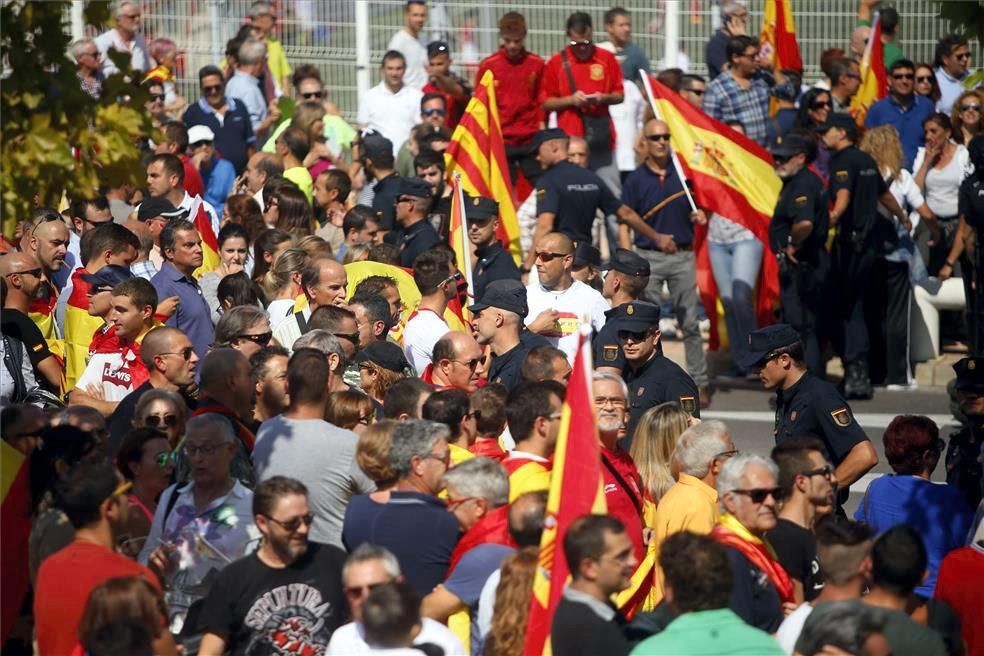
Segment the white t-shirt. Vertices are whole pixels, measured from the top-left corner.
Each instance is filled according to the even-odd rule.
[[[302,334],[301,330],[294,313],[289,313],[286,318],[280,320],[273,328],[273,336],[281,346],[291,351],[294,343]],[[309,305],[302,309],[303,318],[309,319],[312,311]]]
[[[803,603],[785,618],[779,628],[775,636],[781,647],[785,653],[791,656],[795,650],[795,645],[803,629],[805,622],[814,609],[809,603]]]
[[[325,656],[353,656],[359,654],[377,653],[366,642],[364,636],[364,630],[360,622],[352,622],[336,629],[332,635]],[[458,638],[444,625],[432,619],[424,617],[422,621],[421,630],[413,644],[432,643],[442,648],[446,656],[467,656],[463,646]]]
[[[605,312],[610,309],[610,305],[598,291],[579,281],[574,280],[572,286],[560,292],[548,290],[538,283],[527,286],[527,298],[529,311],[525,320],[526,325],[532,324],[543,310],[554,309],[559,315],[555,331],[540,334],[552,344],[564,352],[569,361],[573,363],[578,344],[578,331],[583,323],[588,322],[595,331],[600,331],[606,321]]]
[[[943,169],[930,168],[927,172],[924,183],[926,203],[937,217],[950,218],[955,217],[958,213],[958,196],[959,188],[963,180],[974,171],[974,166],[970,163],[968,150],[963,145],[957,144],[955,154]],[[920,147],[913,163],[913,171],[919,171],[925,157],[925,147]]]
[[[420,90],[405,83],[397,93],[391,92],[384,81],[367,91],[359,101],[357,119],[358,125],[363,125],[380,133],[392,142],[394,158],[398,155],[401,146],[408,138],[413,127],[421,122],[420,115],[420,102],[423,94]]]
[[[501,579],[501,569],[497,569],[489,576],[480,593],[477,617],[477,630],[479,635],[482,636],[483,644],[491,629],[491,625],[493,620],[495,599],[498,585]]]
[[[439,339],[451,330],[448,324],[433,311],[421,309],[414,313],[408,321],[404,330],[404,349],[407,359],[415,369],[418,376],[422,374],[426,368],[432,361],[433,347]]]
[[[387,50],[395,50],[401,53],[406,61],[406,68],[403,80],[405,84],[418,90],[427,84],[428,79],[427,72],[428,61],[426,48],[419,38],[415,38],[404,29],[399,29],[390,39]],[[419,106],[415,113],[419,115]]]
[[[266,309],[271,326],[279,326],[279,324],[291,315],[295,304],[296,300],[292,299],[276,299],[270,302]]]
[[[102,56],[103,74],[108,76],[120,71],[107,54],[107,51],[112,48],[122,53],[129,53],[131,57],[130,65],[135,71],[146,72],[152,69],[155,64],[149,54],[145,37],[142,33],[137,32],[132,41],[126,42],[118,30],[114,28],[99,35],[94,41]]]
[[[85,392],[88,385],[92,385],[102,389],[104,400],[111,402],[119,402],[136,388],[133,382],[135,371],[147,369],[138,356],[131,350],[127,349],[125,353],[118,352],[93,354],[84,371],[76,383],[76,387]]]
[[[628,81],[624,82],[624,99],[622,103],[609,106],[609,111],[615,127],[616,138],[615,158],[619,171],[631,171],[637,168],[635,145],[641,128],[646,106],[646,102],[642,94],[634,83]]]

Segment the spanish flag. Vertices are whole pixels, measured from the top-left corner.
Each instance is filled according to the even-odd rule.
[[[453,180],[455,174],[460,174],[462,186],[467,193],[494,199],[499,203],[499,225],[497,236],[510,252],[518,265],[522,256],[516,207],[505,155],[505,150],[495,92],[494,78],[491,71],[487,71],[477,86],[453,135],[445,153],[447,180]]]
[[[673,91],[648,75],[642,79],[656,115],[668,124],[673,150],[685,178],[691,182],[696,204],[709,213],[714,212],[747,228],[763,243],[763,257],[758,280],[756,308],[759,326],[765,326],[774,323],[773,309],[779,295],[778,266],[769,246],[768,227],[783,184],[775,172],[771,156],[763,147],[689,104]],[[697,260],[697,281],[708,316],[712,318],[711,348],[717,348],[718,340],[715,324],[717,291],[711,269],[706,236],[707,226],[695,226],[695,252]]]
[[[459,270],[462,274],[467,284],[467,293],[470,297],[473,292],[473,281],[471,258],[472,250],[468,234],[465,210],[465,200],[460,175],[456,174],[452,180],[452,187],[451,208],[449,220],[449,238],[450,244],[455,254]],[[466,307],[459,308],[462,319],[466,318]]]
[[[872,17],[872,25],[870,34],[860,66],[861,81],[857,92],[852,99],[850,109],[851,113],[859,126],[863,126],[865,117],[872,104],[888,95],[888,81],[884,63],[884,56],[879,15],[876,11]]]
[[[802,72],[803,66],[796,37],[794,20],[790,0],[766,0],[762,26],[760,34],[760,45],[764,59],[771,60],[776,70],[788,69]]]
[[[80,267],[72,273],[73,288],[67,302],[64,322],[66,375],[65,390],[72,390],[85,369],[89,358],[89,348],[95,333],[102,328],[105,322],[101,317],[90,316],[88,312],[90,301],[88,295],[91,285],[80,277],[86,270]]]
[[[592,363],[590,337],[588,329],[582,331],[563,408],[556,447],[543,534],[540,545],[539,560],[535,576],[524,647],[524,656],[539,656],[551,653],[549,638],[554,613],[569,577],[570,570],[563,553],[562,540],[572,522],[585,514],[604,514],[607,510],[604,494],[600,443],[594,409],[592,386]]]
[[[199,278],[204,274],[213,270],[220,265],[216,228],[213,224],[210,216],[205,207],[204,202],[200,196],[194,196],[188,215],[189,220],[195,225],[202,241],[203,263],[193,274],[195,278]]]
[[[28,561],[29,537],[32,524],[28,458],[3,439],[0,443],[0,519],[0,532],[3,536],[3,548],[0,552],[0,576],[3,582],[0,598],[0,645],[5,643],[18,617],[30,584]]]

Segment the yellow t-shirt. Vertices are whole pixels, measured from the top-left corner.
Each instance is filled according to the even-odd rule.
[[[550,487],[551,471],[543,464],[531,461],[521,466],[509,475],[509,503],[513,502],[525,493],[539,491],[548,491]]]
[[[305,195],[309,204],[313,202],[313,181],[311,176],[307,169],[302,166],[285,169],[283,177],[295,183]]]
[[[266,41],[267,47],[267,60],[268,68],[274,76],[278,84],[282,84],[285,77],[289,77],[293,72],[289,64],[282,45],[279,41],[269,36]]]

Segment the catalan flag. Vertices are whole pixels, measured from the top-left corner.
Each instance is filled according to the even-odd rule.
[[[3,439],[0,444],[0,532],[3,536],[3,548],[0,552],[0,576],[3,582],[0,598],[0,645],[5,643],[18,617],[30,584],[28,561],[29,539],[32,523],[31,497],[27,458],[7,441]]]
[[[555,453],[545,521],[528,620],[524,652],[525,656],[540,656],[551,653],[549,639],[553,616],[569,576],[569,567],[562,550],[562,539],[572,522],[585,514],[603,514],[607,510],[604,494],[600,444],[594,410],[592,387],[592,360],[589,334],[582,330],[562,413]]]
[[[774,321],[773,310],[779,294],[778,267],[768,245],[768,226],[781,190],[781,181],[775,172],[771,156],[763,147],[691,105],[670,89],[649,76],[644,76],[644,83],[655,113],[668,125],[671,136],[671,144],[684,175],[692,184],[696,204],[708,212],[715,212],[749,229],[763,244],[763,258],[758,280],[756,305],[759,326],[768,325]],[[710,266],[710,261],[706,238],[707,226],[695,226],[695,247],[697,262],[697,281],[708,317],[716,317],[717,292]],[[717,342],[716,332],[712,330],[711,347],[715,349]]]
[[[872,25],[869,37],[860,66],[861,81],[857,92],[852,99],[850,109],[851,113],[859,126],[863,126],[865,117],[872,104],[888,95],[888,81],[885,67],[879,15],[876,11],[872,17]]]
[[[455,174],[460,174],[463,190],[470,194],[495,199],[499,204],[500,218],[497,236],[519,264],[522,256],[516,207],[505,155],[505,150],[495,92],[494,77],[491,71],[487,71],[478,84],[451,139],[445,154],[448,179],[452,180]]]
[[[764,58],[772,61],[776,70],[787,69],[803,72],[803,66],[796,37],[794,20],[791,5],[791,0],[766,0],[760,37],[761,48]]]
[[[473,280],[471,258],[471,244],[468,236],[465,207],[464,191],[461,184],[461,177],[456,174],[452,180],[452,193],[451,208],[449,220],[449,238],[450,244],[455,253],[459,271],[462,273],[466,282],[469,296],[473,293]],[[465,308],[461,308],[462,318],[464,318]]]

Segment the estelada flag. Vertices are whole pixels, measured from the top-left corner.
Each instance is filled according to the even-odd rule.
[[[451,209],[449,219],[449,238],[450,244],[455,253],[458,269],[462,274],[467,285],[467,295],[471,296],[473,292],[473,280],[471,260],[471,243],[468,237],[465,216],[465,202],[464,193],[459,176],[456,174],[452,180]],[[466,309],[459,306],[457,309],[461,317],[465,318]]]
[[[477,86],[470,100],[445,152],[447,179],[451,181],[456,173],[461,174],[461,185],[468,194],[495,199],[499,204],[499,221],[497,236],[518,264],[522,256],[516,207],[505,154],[505,150],[495,92],[494,77],[491,71],[487,71]]]
[[[204,274],[213,270],[219,266],[220,262],[216,229],[213,225],[212,219],[209,213],[205,208],[204,202],[200,196],[194,196],[188,215],[188,220],[194,224],[200,236],[203,254],[203,263],[193,274],[194,278],[199,278]]]
[[[796,37],[794,20],[790,0],[766,0],[762,26],[760,34],[760,47],[764,58],[772,61],[776,70],[788,69],[802,72],[803,66]]]
[[[545,520],[526,631],[524,656],[538,656],[551,653],[549,640],[553,617],[570,572],[562,547],[563,537],[574,520],[586,514],[604,514],[607,509],[604,494],[600,444],[594,410],[592,387],[592,363],[589,327],[580,332],[580,340],[565,398],[556,446]]]
[[[879,15],[876,11],[872,17],[872,25],[869,37],[860,66],[860,85],[851,102],[850,111],[859,126],[863,126],[865,117],[872,104],[888,95],[888,84],[887,75],[884,64],[884,56]]]
[[[0,448],[0,533],[3,537],[3,547],[0,551],[0,576],[4,584],[0,587],[0,644],[4,644],[18,617],[30,584],[28,561],[29,539],[32,524],[31,497],[27,458],[5,440],[1,440]]]
[[[663,121],[667,123],[671,137],[671,145],[685,176],[691,183],[696,204],[709,213],[716,213],[750,230],[763,243],[763,255],[757,287],[756,311],[759,327],[774,323],[773,311],[779,295],[778,266],[769,246],[768,228],[782,185],[780,178],[776,175],[771,156],[763,147],[696,108],[676,93],[653,78],[647,75],[656,108]],[[711,269],[706,237],[707,226],[695,226],[695,249],[698,285],[708,317],[712,318],[711,348],[716,348],[718,343],[715,319],[717,291]]]

